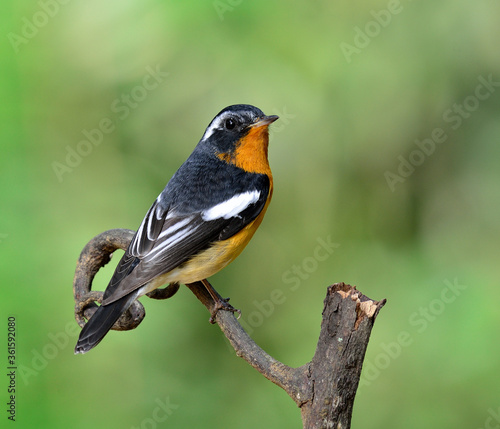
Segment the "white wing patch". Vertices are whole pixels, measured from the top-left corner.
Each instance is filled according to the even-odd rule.
[[[209,221],[221,218],[228,219],[232,217],[236,217],[250,205],[258,201],[261,192],[254,190],[236,195],[228,200],[214,206],[209,209],[205,210],[201,213],[202,219],[205,221]]]
[[[153,260],[165,252],[169,248],[186,238],[193,233],[199,228],[197,227],[186,226],[188,227],[179,230],[174,234],[165,240],[159,243],[156,247],[151,250],[147,256],[150,261]]]
[[[134,241],[130,248],[131,254],[135,256],[139,256],[140,255],[139,246],[140,238],[143,232],[145,221],[146,220],[143,220],[135,236]]]
[[[191,222],[192,218],[188,217],[184,218],[184,219],[180,220],[171,226],[169,227],[159,235],[158,239],[161,239],[168,235],[172,234],[179,229],[185,226],[190,222]],[[168,215],[167,218],[168,220]]]
[[[154,238],[152,228],[153,217],[155,216],[154,213],[150,213],[147,224],[147,237],[150,241],[154,240]]]

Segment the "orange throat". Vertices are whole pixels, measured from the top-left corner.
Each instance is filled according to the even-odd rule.
[[[248,133],[241,140],[234,151],[229,153],[224,153],[217,155],[222,160],[232,164],[250,173],[267,174],[272,181],[271,171],[268,160],[268,142],[269,144],[268,125],[257,127],[252,127]]]

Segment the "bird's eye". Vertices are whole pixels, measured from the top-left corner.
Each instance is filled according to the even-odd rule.
[[[230,130],[234,129],[236,125],[236,121],[234,119],[230,118],[225,121],[225,128],[229,130]]]

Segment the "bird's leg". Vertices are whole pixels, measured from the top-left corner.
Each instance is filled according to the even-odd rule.
[[[229,298],[224,299],[219,295],[208,281],[207,279],[203,279],[201,282],[209,293],[214,301],[214,307],[211,313],[211,316],[209,320],[213,325],[215,322],[215,318],[219,310],[223,310],[233,312],[233,313],[238,312],[238,319],[241,315],[241,310],[236,309],[229,304]]]

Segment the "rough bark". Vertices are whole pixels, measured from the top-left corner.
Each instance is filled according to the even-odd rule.
[[[256,344],[244,330],[232,312],[222,310],[216,314],[215,321],[229,341],[237,354],[268,379],[285,390],[301,409],[304,428],[350,428],[354,400],[361,373],[362,365],[372,328],[376,317],[386,301],[374,301],[366,297],[354,287],[343,283],[337,283],[328,287],[323,309],[320,335],[315,353],[311,361],[298,368],[292,368],[274,359]],[[91,240],[83,250],[78,261],[74,281],[75,317],[81,327],[93,314],[98,306],[94,303],[102,301],[102,292],[91,291],[92,280],[100,268],[109,262],[111,254],[118,248],[125,249],[133,237],[134,231],[115,229],[103,233]],[[128,312],[124,314],[112,328],[116,330],[135,329],[145,316],[144,306],[137,300]],[[207,309],[212,313],[215,307],[215,302],[201,281],[186,285]],[[171,297],[177,292],[179,285],[173,284],[148,294],[151,298],[164,299]]]
[[[320,335],[315,353],[310,366],[309,386],[312,394],[307,402],[302,405],[301,410],[304,428],[349,428],[351,420],[354,401],[361,373],[362,366],[370,335],[376,316],[386,301],[375,302],[371,300],[349,285],[338,283],[329,287],[325,298]]]

